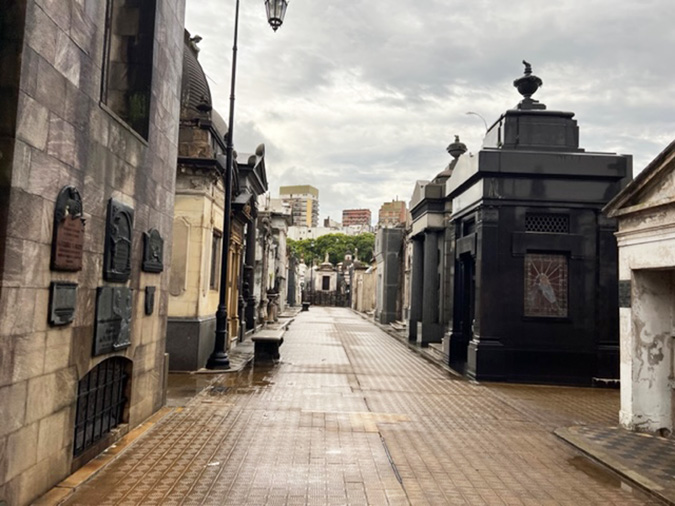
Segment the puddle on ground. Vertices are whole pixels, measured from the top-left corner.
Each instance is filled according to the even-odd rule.
[[[584,456],[577,456],[567,460],[568,463],[588,476],[597,482],[610,487],[620,489],[630,493],[638,492],[630,485],[626,482],[618,475],[599,464]]]
[[[199,393],[206,389],[209,396],[220,396],[232,394],[240,394],[260,392],[269,386],[274,384],[272,377],[275,368],[274,364],[263,364],[257,365],[250,363],[240,371],[230,373],[212,374],[170,373],[168,379],[167,406],[173,407],[184,406]]]

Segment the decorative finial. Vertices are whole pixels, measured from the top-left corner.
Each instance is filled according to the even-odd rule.
[[[465,144],[461,142],[458,135],[455,135],[455,141],[449,145],[446,149],[449,154],[455,159],[456,159],[461,155],[467,151],[467,148]]]
[[[190,46],[195,53],[195,54],[199,53],[200,49],[197,44],[202,41],[202,37],[196,34],[194,36],[189,39],[190,45]]]
[[[524,98],[518,105],[518,109],[526,109],[530,110],[535,109],[546,109],[546,106],[531,98],[534,93],[543,85],[543,81],[537,76],[532,73],[532,67],[530,63],[524,60],[521,62],[525,65],[524,75],[514,81],[513,84]]]

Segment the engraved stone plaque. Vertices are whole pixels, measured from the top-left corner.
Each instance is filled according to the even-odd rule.
[[[132,208],[110,198],[108,205],[108,209],[105,240],[104,263],[104,279],[108,281],[124,282],[128,281],[131,271],[132,238],[133,230],[133,218],[134,212]]]
[[[76,294],[77,284],[70,282],[51,282],[50,287],[49,312],[49,324],[55,326],[60,326],[68,324],[72,322],[74,318],[76,305]]]
[[[145,289],[145,315],[152,315],[154,311],[156,287],[154,286],[147,286]]]
[[[81,197],[77,189],[71,186],[65,186],[59,193],[55,207],[54,215],[51,266],[51,270],[68,271],[78,271],[82,269],[82,256],[84,240],[84,227],[85,221],[82,217],[82,202]]]
[[[148,232],[143,234],[144,240],[144,253],[142,266],[142,270],[146,272],[158,273],[163,271],[163,249],[164,241],[158,230],[152,229]]]
[[[130,289],[126,287],[103,286],[97,289],[97,300],[93,356],[95,356],[116,351],[128,347],[131,343],[130,339],[131,335],[130,328],[132,313],[132,294]]]

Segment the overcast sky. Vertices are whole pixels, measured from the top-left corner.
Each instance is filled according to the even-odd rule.
[[[523,73],[522,59],[528,60],[545,85],[534,96],[553,110],[574,111],[579,122],[581,147],[589,151],[606,151],[633,155],[636,174],[675,137],[675,0],[511,0],[344,0],[338,1],[290,0],[284,24],[275,34],[267,23],[263,0],[241,0],[234,141],[237,151],[251,153],[259,143],[265,143],[267,171],[272,197],[278,197],[279,185],[312,184],[320,190],[320,216],[340,220],[344,208],[371,208],[374,223],[381,203],[397,198],[409,201],[416,179],[431,179],[451,161],[445,149],[457,133],[473,153],[480,149],[485,128],[482,120],[468,111],[479,113],[490,124],[522,98],[511,83]],[[187,0],[186,29],[202,36],[200,61],[208,76],[216,109],[227,119],[235,0]]]

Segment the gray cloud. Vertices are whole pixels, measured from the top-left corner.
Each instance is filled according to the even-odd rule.
[[[636,171],[641,169],[675,137],[675,67],[670,64],[675,32],[669,26],[675,12],[673,0],[646,0],[639,3],[626,0],[561,0],[557,2],[478,0],[471,2],[448,0],[387,1],[357,0],[330,2],[291,0],[284,25],[275,33],[266,25],[263,2],[241,2],[235,133],[236,148],[249,153],[261,142],[266,142],[268,176],[273,197],[281,184],[309,183],[319,187],[322,216],[340,217],[342,208],[370,207],[375,217],[380,204],[395,197],[409,199],[416,179],[432,179],[450,160],[444,149],[457,133],[473,152],[479,150],[484,129],[481,119],[464,113],[476,111],[490,124],[520,99],[511,82],[522,73],[521,59],[528,59],[545,84],[536,96],[550,108],[574,111],[579,122],[581,145],[589,151],[612,151],[634,155]],[[227,117],[234,1],[188,0],[187,29],[204,37],[200,59],[210,79],[216,107]]]

